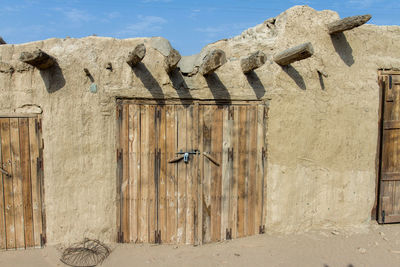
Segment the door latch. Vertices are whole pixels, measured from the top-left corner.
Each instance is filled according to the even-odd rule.
[[[188,163],[190,155],[193,154],[195,155],[200,153],[199,151],[195,149],[195,150],[190,151],[186,152],[183,152],[181,149],[180,152],[178,152],[176,153],[182,155],[183,153],[183,159],[185,163]]]
[[[10,177],[12,176],[7,172],[7,171],[2,168],[0,168],[0,172],[4,174],[5,176]]]

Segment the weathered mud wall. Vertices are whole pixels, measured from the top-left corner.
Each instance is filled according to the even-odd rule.
[[[377,69],[400,67],[400,27],[382,27],[365,25],[332,38],[324,25],[339,18],[336,12],[328,11],[318,12],[308,7],[295,7],[231,39],[219,41],[204,48],[201,55],[211,48],[219,48],[225,51],[228,62],[207,78],[195,72],[200,56],[184,57],[179,64],[182,73],[177,70],[168,75],[163,68],[165,56],[170,48],[166,39],[156,38],[119,40],[111,38],[88,37],[81,39],[54,39],[19,45],[0,45],[0,113],[10,113],[27,104],[39,105],[43,111],[43,125],[45,176],[45,199],[48,243],[71,242],[87,237],[95,237],[107,241],[116,241],[116,97],[220,99],[268,99],[270,104],[268,124],[267,230],[285,232],[306,230],[311,228],[359,226],[369,221],[375,195],[375,160],[377,143],[379,90],[377,80]],[[313,57],[282,68],[272,61],[272,54],[305,42],[312,42],[315,52]],[[57,59],[58,67],[41,71],[19,61],[19,53],[40,48]],[[240,67],[240,58],[258,50],[263,51],[268,57],[267,63],[248,76],[243,74]],[[137,44],[145,42],[147,54],[138,67],[132,68],[126,63],[126,56]],[[98,90],[92,94],[89,89],[92,82],[85,74],[84,68],[88,69]],[[329,77],[319,76],[318,71],[326,73]],[[110,62],[113,69],[105,67]]]

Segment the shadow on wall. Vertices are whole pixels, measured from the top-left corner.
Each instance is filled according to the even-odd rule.
[[[53,93],[59,90],[65,86],[66,82],[61,69],[58,64],[59,63],[55,63],[51,68],[44,70],[40,70],[40,74],[43,80],[48,93]]]
[[[347,66],[352,66],[354,63],[354,59],[352,53],[353,51],[344,34],[342,33],[338,33],[336,34],[332,34],[330,37],[336,52],[337,52],[343,61]]]
[[[266,91],[257,74],[253,71],[250,72],[246,74],[245,75],[249,83],[253,89],[256,95],[257,99],[258,99],[262,98],[265,94]]]
[[[144,86],[148,89],[152,96],[157,102],[159,104],[163,104],[165,103],[164,98],[164,94],[161,87],[157,81],[142,62],[140,62],[136,65],[137,66],[131,67],[136,76],[140,79]]]
[[[225,86],[223,84],[219,78],[217,74],[213,73],[210,74],[205,76],[205,78],[209,88],[213,95],[216,103],[219,104],[231,104],[231,97],[229,92]]]
[[[186,100],[181,102],[184,105],[189,105],[193,103],[192,96],[189,91],[189,89],[179,69],[175,69],[170,73],[169,74],[170,79],[172,82],[173,86],[175,89],[178,95],[180,100]]]
[[[300,74],[295,68],[290,65],[286,65],[288,66],[283,66],[282,69],[285,73],[287,73],[289,77],[293,79],[299,88],[303,90],[306,90],[306,86],[305,82],[303,78]]]

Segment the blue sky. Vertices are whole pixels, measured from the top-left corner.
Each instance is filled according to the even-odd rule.
[[[22,1],[10,0],[0,0],[0,35],[9,43],[21,43],[45,39],[53,37],[64,38],[68,36],[77,38],[95,34],[99,36],[109,36],[119,38],[125,38],[151,36],[162,36],[170,40],[173,46],[183,55],[198,53],[204,45],[224,38],[228,38],[239,34],[244,30],[277,15],[294,5],[308,5],[318,10],[329,9],[336,10],[342,17],[370,13],[373,17],[369,23],[381,25],[400,25],[400,0],[348,0],[344,1],[314,0],[213,0],[192,1],[174,0],[111,0],[107,1],[93,0],[71,0],[67,1],[55,0],[51,1],[29,0]]]

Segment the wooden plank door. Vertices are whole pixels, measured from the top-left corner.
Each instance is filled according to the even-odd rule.
[[[381,78],[381,86],[383,90],[383,116],[381,145],[380,178],[379,206],[378,221],[381,223],[389,223],[400,222],[400,75],[383,75]]]
[[[266,122],[266,106],[259,104],[248,104],[244,105],[202,105],[199,111],[200,117],[200,149],[204,156],[200,165],[202,185],[201,191],[202,207],[200,216],[202,224],[198,231],[201,238],[201,243],[206,243],[246,236],[253,235],[263,231],[265,223],[265,212],[264,197],[266,192],[265,183],[265,144]]]
[[[44,228],[43,189],[42,141],[41,134],[40,119],[36,117],[1,117],[0,120],[0,168],[1,173],[0,188],[0,249],[16,249],[32,247],[41,247],[45,239]]]
[[[119,238],[119,242],[139,242],[181,244],[200,244],[257,234],[265,227],[265,158],[266,108],[263,104],[221,105],[196,103],[191,105],[173,104],[163,105],[125,101],[119,107],[119,130],[118,173],[120,190]],[[187,160],[183,159],[185,151],[190,153]]]
[[[119,106],[119,129],[118,172],[120,192],[119,198],[120,202],[119,216],[119,241],[121,242],[191,244],[195,242],[197,195],[197,177],[198,155],[190,155],[188,163],[182,160],[173,160],[184,155],[176,153],[196,150],[197,115],[195,106],[126,103]]]

